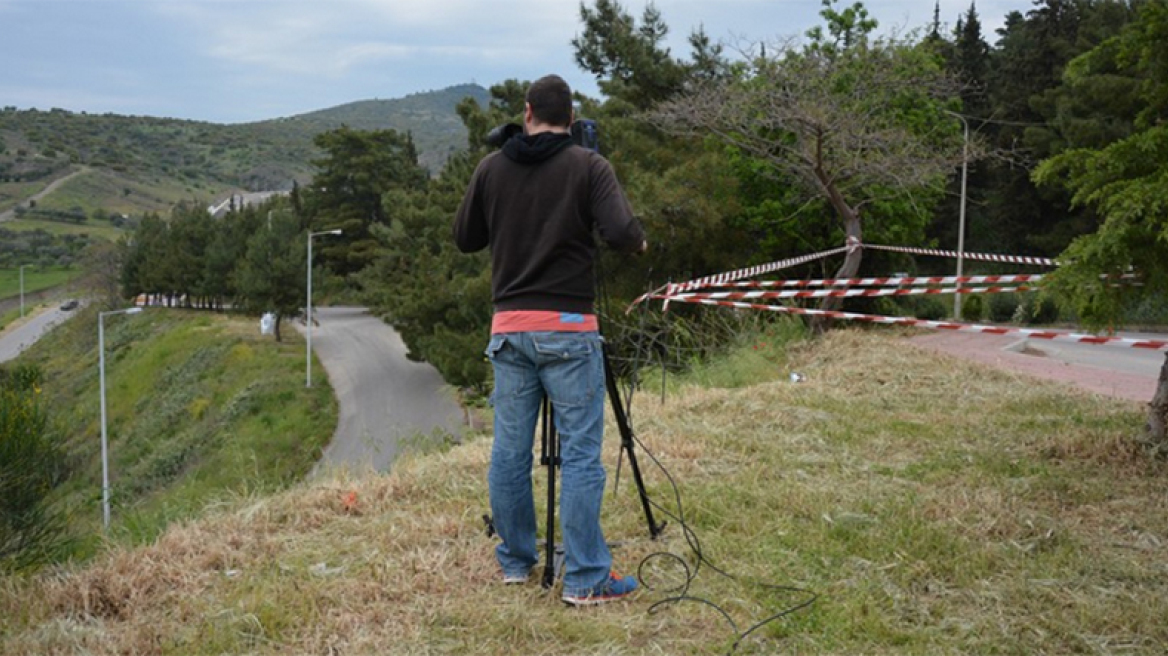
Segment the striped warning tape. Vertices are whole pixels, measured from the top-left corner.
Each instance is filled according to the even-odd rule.
[[[1023,264],[1055,267],[1059,266],[1058,262],[1051,259],[1039,257],[973,253],[959,253],[955,251],[950,251],[910,247],[890,246],[870,244],[862,244],[865,249],[879,250],[919,255],[927,255],[965,259],[978,261]]]
[[[766,264],[708,276],[684,283],[671,283],[656,290],[637,297],[630,305],[627,311],[651,298],[658,298],[662,294],[670,294],[708,287],[719,287],[746,278],[752,277],[811,262],[848,251],[850,247],[846,246],[821,252],[778,261]],[[666,309],[669,304],[666,299]]]
[[[1033,287],[1020,285],[1012,286],[929,288],[883,289],[845,289],[786,291],[715,292],[681,293],[652,295],[649,298],[666,301],[698,299],[731,300],[764,300],[837,297],[838,298],[925,295],[960,294],[1021,292],[1032,291]]]
[[[674,291],[687,291],[705,286],[726,284],[735,281],[768,273],[782,269],[804,264],[845,252],[849,249],[846,246],[821,252],[778,261],[772,263],[704,277],[693,281],[673,285]]]
[[[738,283],[743,279],[757,276],[862,248],[911,254],[947,257],[960,257],[968,260],[1048,266],[1058,266],[1057,262],[1048,258],[976,253],[969,253],[912,247],[888,246],[862,243],[850,236],[845,246],[821,252],[708,276],[683,283],[672,283],[636,298],[630,306],[635,306],[648,299],[658,297],[663,293],[668,295],[712,287],[745,286],[763,286],[765,283]],[[899,278],[887,278],[833,280],[815,281],[815,283],[802,283],[798,281],[784,281],[769,284],[776,286],[814,286],[818,283],[824,286],[835,286],[867,284],[943,284],[964,283],[968,280],[947,277],[937,281],[927,279],[903,277]],[[967,281],[975,284],[980,283],[1008,282],[987,276]],[[892,282],[897,280],[914,281],[910,282]],[[860,282],[869,280],[886,282]],[[914,282],[922,279],[926,282]],[[1017,276],[1019,282],[1024,281]]]
[[[1013,275],[950,276],[916,277],[901,276],[843,279],[787,280],[769,281],[745,281],[703,285],[697,288],[723,287],[728,288],[796,288],[819,287],[842,287],[901,286],[957,284],[1008,284],[1028,282],[1037,283],[1043,279],[1043,274],[1019,274]]]
[[[836,311],[831,311],[713,299],[677,297],[671,300],[716,306],[760,310],[806,315],[826,316],[832,319],[862,321],[874,323],[946,330],[979,332],[989,334],[1005,334],[1014,333],[1035,339],[1067,341],[1154,350],[1168,350],[1168,341],[1131,339],[1132,338],[1105,337],[1077,333],[1021,328],[979,325],[901,317],[893,317]]]

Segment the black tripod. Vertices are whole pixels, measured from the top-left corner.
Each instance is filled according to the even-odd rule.
[[[547,467],[548,481],[546,547],[545,565],[542,578],[542,585],[545,589],[553,586],[562,567],[564,554],[562,546],[555,544],[556,468],[561,465],[559,437],[555,428],[551,400],[545,396],[542,407],[541,452],[540,464]],[[658,524],[655,520],[634,449],[635,444],[631,427],[621,399],[618,385],[611,366],[607,344],[601,344],[607,393],[621,437],[621,448],[627,455],[652,539],[656,539],[664,529],[665,522]]]

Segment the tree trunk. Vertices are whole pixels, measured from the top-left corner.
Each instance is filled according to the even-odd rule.
[[[830,203],[842,219],[845,229],[847,244],[850,248],[843,263],[833,276],[837,279],[852,278],[858,273],[862,258],[862,225],[859,211],[852,208],[846,201],[835,185],[817,172]],[[831,319],[820,314],[812,317],[811,327],[814,334],[822,334],[830,325]],[[843,299],[839,297],[827,297],[820,303],[820,309],[826,311],[834,311],[841,307]]]
[[[282,316],[280,312],[275,313],[274,326],[274,335],[277,342],[282,342],[280,330],[281,320]]]
[[[1157,390],[1149,406],[1146,440],[1149,446],[1159,454],[1168,454],[1168,355],[1167,353],[1159,375]]]

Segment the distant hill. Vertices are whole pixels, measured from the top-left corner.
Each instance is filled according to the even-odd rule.
[[[243,124],[223,124],[163,118],[79,113],[62,109],[41,110],[0,109],[0,212],[28,202],[32,195],[80,165],[91,169],[38,202],[39,209],[92,212],[98,209],[111,212],[163,211],[179,201],[209,202],[235,191],[288,190],[294,180],[304,183],[313,175],[312,160],[320,155],[311,141],[316,134],[345,125],[358,129],[392,129],[413,134],[422,165],[436,173],[451,154],[465,148],[466,133],[455,111],[456,104],[468,95],[485,104],[490,96],[485,88],[470,84],[410,95],[402,99],[361,101],[301,115]]]
[[[490,97],[487,90],[475,84],[467,84],[436,91],[413,94],[400,99],[359,101],[292,117],[261,122],[253,125],[266,127],[287,128],[295,126],[314,134],[344,125],[361,130],[391,129],[412,134],[419,151],[420,163],[433,172],[438,171],[450,155],[466,148],[466,131],[454,109],[465,97],[472,97],[485,106]]]

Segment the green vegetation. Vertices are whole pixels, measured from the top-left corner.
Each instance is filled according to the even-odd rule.
[[[54,287],[69,282],[81,273],[76,268],[50,267],[43,270],[34,266],[24,268],[24,290],[26,295],[38,291]],[[19,296],[21,287],[20,280],[20,268],[0,268],[0,300]]]
[[[293,338],[281,344],[260,336],[255,320],[211,313],[151,308],[137,315],[105,318],[107,396],[114,537],[148,542],[172,522],[198,515],[208,503],[237,495],[271,491],[301,480],[316,461],[336,426],[336,404],[327,383],[304,389],[304,342]],[[43,405],[62,423],[62,447],[76,470],[60,487],[61,502],[72,510],[72,534],[85,539],[100,534],[102,513],[100,505],[101,473],[99,453],[100,417],[96,309],[82,311],[20,356],[17,362],[34,364],[44,372]],[[96,548],[97,541],[89,538],[87,549]]]
[[[793,586],[819,594],[813,605],[751,633],[737,648],[737,654],[974,654],[1091,653],[1160,654],[1167,639],[1168,593],[1158,536],[1168,535],[1168,517],[1147,510],[1162,496],[1166,466],[1129,447],[1128,437],[1139,407],[929,354],[884,331],[843,330],[777,353],[771,373],[730,390],[678,383],[662,403],[654,392],[637,395],[633,407],[637,435],[679,481],[687,523],[697,532],[707,561],[737,577],[729,580],[703,565],[687,594],[722,606],[741,630],[807,598],[805,593],[765,588],[764,583]],[[438,454],[404,458],[386,475],[317,480],[268,498],[247,497],[169,530],[150,546],[115,549],[89,564],[50,577],[9,580],[0,590],[0,648],[16,653],[54,653],[82,647],[94,653],[365,653],[432,653],[437,649],[460,653],[725,654],[736,634],[715,610],[697,600],[650,609],[682,575],[676,560],[651,558],[642,572],[651,586],[631,601],[574,613],[536,584],[503,587],[479,516],[485,509],[490,440],[483,438]],[[651,541],[626,469],[619,489],[605,496],[605,528],[622,574],[637,574],[638,562],[656,552],[671,552],[694,567],[694,558],[675,519],[660,540]],[[642,457],[653,499],[672,508],[672,492],[663,476]],[[615,471],[618,440],[611,424],[605,465]],[[754,359],[759,352],[746,343],[735,358]],[[806,376],[799,384],[787,378],[791,369]]]
[[[42,374],[36,367],[30,366],[0,367],[0,573],[25,570],[50,562],[62,552],[65,546],[62,537],[66,528],[65,515],[61,506],[50,501],[53,490],[64,481],[68,474],[67,460],[56,434],[57,428],[49,416],[41,397]]]
[[[114,224],[109,219],[101,220],[91,219],[79,224],[61,222],[29,217],[34,215],[26,215],[21,218],[6,222],[0,230],[12,233],[12,239],[21,238],[21,233],[40,232],[55,236],[65,236],[70,235],[75,238],[90,241],[98,239],[108,241],[116,241],[128,231],[123,227]]]
[[[463,85],[393,100],[364,101],[298,116],[247,124],[223,125],[174,119],[77,113],[61,109],[19,111],[11,108],[0,111],[0,138],[7,145],[0,154],[0,211],[16,208],[53,180],[63,177],[77,164],[90,169],[41,201],[46,208],[67,211],[77,207],[89,214],[98,209],[125,214],[166,211],[176,202],[198,200],[205,203],[234,190],[288,190],[294,181],[305,182],[311,177],[311,161],[321,153],[312,143],[316,135],[345,125],[362,130],[392,129],[411,136],[418,145],[422,167],[435,172],[465,141],[465,131],[452,109],[466,96],[485,100],[485,90],[475,85]]]

